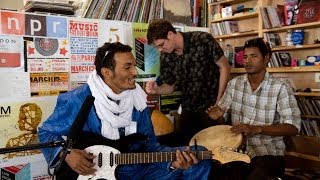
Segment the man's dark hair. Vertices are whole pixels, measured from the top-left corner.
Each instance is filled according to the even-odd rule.
[[[148,44],[152,44],[154,40],[161,39],[167,39],[168,32],[171,31],[174,33],[176,33],[176,31],[172,24],[169,21],[161,19],[159,19],[154,21],[149,25],[147,34]]]
[[[248,40],[245,42],[244,49],[251,47],[257,47],[263,56],[264,57],[268,55],[269,55],[270,58],[271,56],[271,49],[268,42],[264,41],[263,38],[256,38]]]
[[[102,79],[101,68],[105,67],[114,71],[116,65],[114,57],[115,53],[122,52],[131,52],[132,48],[130,46],[122,44],[123,43],[117,42],[115,43],[106,43],[102,46],[98,48],[96,53],[95,60],[94,65],[95,63],[96,70],[98,74]]]

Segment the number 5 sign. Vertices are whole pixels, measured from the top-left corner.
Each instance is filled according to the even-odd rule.
[[[101,20],[99,23],[99,37],[100,35],[99,42],[99,46],[103,45],[106,42],[118,42],[125,43],[124,40],[124,26],[122,22],[120,21],[105,20]]]

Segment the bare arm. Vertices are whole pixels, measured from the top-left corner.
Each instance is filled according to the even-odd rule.
[[[230,74],[230,66],[225,56],[223,56],[215,63],[219,66],[220,70],[220,74],[219,85],[218,95],[216,101],[216,103],[220,100],[224,93],[226,87],[229,80]]]
[[[147,81],[146,88],[146,92],[149,94],[159,94],[157,95],[164,94],[169,94],[173,93],[173,92],[175,88],[175,86],[174,85],[170,85],[165,83],[159,86],[153,81],[149,81],[148,83]]]
[[[290,124],[284,123],[285,124],[272,125],[268,125],[258,126],[243,124],[238,124],[234,126],[231,128],[231,132],[235,133],[236,134],[245,133],[243,134],[250,135],[261,134],[273,136],[293,136],[297,134],[298,133],[298,129],[294,126]]]
[[[206,111],[206,112],[210,118],[218,122],[218,124],[224,124],[225,120],[223,116],[223,115],[226,110],[226,108],[221,108],[220,106],[216,105],[214,106],[210,106]]]

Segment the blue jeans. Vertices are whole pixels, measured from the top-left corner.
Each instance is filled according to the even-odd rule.
[[[184,170],[182,169],[177,170],[173,171],[169,171],[167,167],[162,163],[140,164],[128,165],[124,165],[118,168],[117,171],[117,179],[124,180],[132,179],[136,180],[140,180],[144,179],[149,180],[173,180],[177,179],[194,180],[207,180],[211,169],[211,164],[212,160],[203,160],[201,161],[189,168]],[[167,162],[164,164],[168,164]]]

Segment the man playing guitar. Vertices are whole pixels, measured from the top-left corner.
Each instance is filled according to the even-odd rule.
[[[131,51],[131,47],[120,43],[105,43],[102,47],[98,48],[94,63],[96,70],[92,72],[86,84],[79,87],[69,92],[59,95],[55,109],[53,113],[43,124],[39,129],[39,139],[40,143],[52,141],[61,141],[63,136],[67,135],[73,123],[79,109],[86,96],[91,95],[95,97],[94,105],[91,109],[84,125],[82,129],[84,133],[78,137],[78,141],[66,156],[65,163],[73,170],[64,174],[65,168],[61,168],[57,175],[57,179],[75,179],[80,175],[86,179],[108,179],[105,177],[94,178],[98,173],[96,168],[101,166],[104,162],[102,157],[104,152],[98,154],[90,153],[93,149],[82,150],[87,144],[92,146],[89,141],[94,142],[99,140],[102,144],[110,146],[116,145],[115,149],[120,148],[120,151],[135,152],[175,152],[175,157],[170,159],[163,160],[168,162],[155,163],[156,156],[151,156],[150,163],[139,164],[136,156],[131,156],[129,165],[120,161],[117,157],[116,153],[111,152],[107,158],[114,159],[107,165],[111,168],[115,167],[113,163],[122,164],[116,168],[114,174],[117,179],[179,179],[183,178],[192,179],[207,179],[210,171],[211,165],[210,160],[205,160],[199,161],[194,154],[190,152],[190,148],[182,147],[173,148],[159,145],[156,139],[146,102],[147,96],[143,90],[135,81],[137,74],[135,59]],[[42,151],[50,167],[56,166],[60,157],[62,148],[44,148]],[[131,136],[137,132],[145,136],[145,139]],[[165,153],[159,153],[162,159]],[[142,159],[146,160],[146,155],[142,155]],[[203,150],[200,146],[197,150]],[[108,144],[109,141],[113,143]]]

